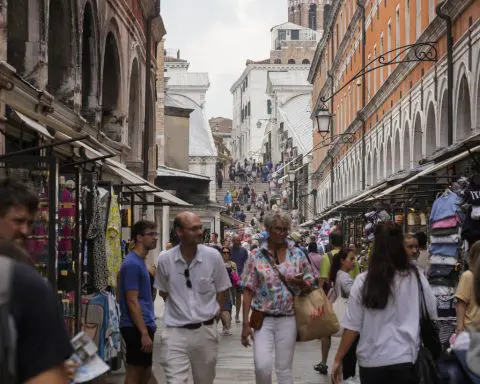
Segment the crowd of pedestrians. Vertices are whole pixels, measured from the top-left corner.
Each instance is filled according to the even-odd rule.
[[[422,327],[426,319],[436,320],[436,301],[425,275],[429,267],[422,253],[425,249],[422,234],[404,234],[400,225],[389,221],[378,223],[375,229],[373,246],[364,271],[354,246],[346,246],[339,227],[330,233],[327,248],[315,238],[291,231],[291,215],[280,210],[272,210],[265,216],[262,228],[253,232],[241,227],[233,233],[226,233],[222,241],[215,232],[208,244],[204,244],[202,221],[199,216],[190,212],[180,212],[174,220],[175,241],[159,254],[153,273],[146,265],[147,254],[157,247],[158,235],[155,223],[141,220],[133,225],[131,247],[123,262],[119,275],[120,327],[126,346],[126,384],[147,384],[151,378],[153,349],[158,346],[160,359],[168,384],[187,383],[190,371],[196,384],[214,383],[221,335],[232,338],[232,320],[241,325],[242,330],[239,345],[252,346],[256,384],[271,384],[274,369],[279,384],[294,384],[292,371],[297,335],[294,301],[296,297],[314,289],[323,289],[339,318],[341,327],[339,332],[321,340],[318,355],[322,360],[313,368],[322,374],[330,374],[333,383],[369,383],[419,384],[418,360],[424,358],[425,341]],[[11,281],[11,293],[7,302],[0,301],[0,323],[2,335],[17,334],[16,338],[1,338],[0,383],[67,384],[78,367],[70,359],[72,349],[54,293],[32,267],[29,257],[23,248],[38,208],[38,197],[13,179],[0,181],[0,300],[4,300],[5,281]],[[479,375],[480,348],[476,334],[480,329],[480,241],[469,249],[469,269],[462,274],[455,294],[457,301],[457,336],[471,335],[471,345],[467,362],[471,375]],[[153,302],[155,291],[166,302],[161,325],[157,332]],[[332,337],[341,337],[332,368],[326,366]],[[469,381],[447,381],[446,383],[461,383]],[[458,373],[466,375],[464,366]]]

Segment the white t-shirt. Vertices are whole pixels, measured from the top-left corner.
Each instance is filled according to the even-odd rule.
[[[362,273],[356,278],[351,290],[346,312],[341,324],[343,328],[359,332],[360,338],[357,350],[358,365],[362,367],[377,367],[405,363],[414,363],[417,358],[420,342],[419,310],[420,306],[418,286],[416,275],[412,273],[406,274],[397,273],[394,279],[392,296],[383,310],[365,308],[362,303],[362,292],[367,272]],[[426,306],[431,319],[437,319],[435,298],[425,277],[421,272],[420,276],[425,296]]]

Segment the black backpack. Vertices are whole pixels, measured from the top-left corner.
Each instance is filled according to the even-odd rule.
[[[10,312],[10,301],[14,261],[4,256],[0,256],[0,383],[16,383],[16,329],[13,317]]]

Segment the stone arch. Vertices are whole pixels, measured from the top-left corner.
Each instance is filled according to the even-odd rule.
[[[427,111],[427,117],[425,127],[425,152],[427,158],[429,156],[436,151],[436,122],[435,111],[433,102],[430,102]]]
[[[409,124],[407,121],[404,127],[403,146],[403,163],[402,165],[404,170],[410,170],[411,168],[411,148],[410,133],[410,129]]]
[[[141,145],[142,141],[140,111],[141,100],[140,73],[138,60],[135,58],[132,63],[129,88],[129,101],[128,124],[128,145],[131,150],[129,157],[130,160],[138,160],[141,156]]]
[[[296,64],[296,61],[293,59],[289,59],[288,62],[288,64]]]
[[[17,73],[22,76],[26,74],[31,75],[36,71],[36,67],[37,61],[35,57],[39,58],[41,47],[41,43],[45,38],[43,30],[41,26],[45,21],[43,0],[7,0],[7,24],[8,28],[7,41],[7,62],[16,69]],[[35,79],[29,77],[29,81],[37,85]]]
[[[310,60],[308,59],[303,59],[302,62],[302,64],[310,64]]]
[[[120,56],[116,38],[113,32],[109,31],[106,37],[104,52],[102,86],[102,126],[108,137],[115,141],[122,142],[122,129],[123,119],[120,115],[120,108],[121,72]]]
[[[466,75],[463,74],[458,84],[457,98],[456,109],[456,142],[460,141],[470,136],[472,131],[471,130],[472,125],[471,122],[471,107],[469,87]]]
[[[423,136],[422,125],[422,121],[420,112],[417,112],[413,125],[413,162],[415,167],[421,161],[423,157],[422,152],[422,140]]]
[[[366,164],[365,176],[366,178],[366,186],[373,186],[374,182],[373,182],[372,163],[372,157],[370,153],[369,153],[367,157]]]
[[[400,139],[400,131],[397,126],[394,130],[394,137],[393,152],[394,154],[392,166],[392,173],[395,173],[401,169],[401,160]]]
[[[379,145],[379,149],[377,165],[377,175],[376,182],[378,183],[383,180],[384,176],[384,148],[383,143]]]
[[[395,138],[391,137],[387,140],[385,151],[386,161],[386,172],[385,176],[387,177],[394,173],[394,166],[393,168],[392,160],[394,152],[394,139]]]
[[[444,89],[442,94],[441,101],[440,105],[441,105],[439,116],[438,132],[440,148],[448,147],[448,104],[447,89]]]
[[[81,83],[82,89],[82,105],[81,107],[82,115],[92,122],[95,117],[95,112],[98,105],[98,59],[100,56],[98,46],[98,24],[95,12],[91,2],[86,2],[84,10],[83,17],[81,63],[82,73],[82,79]]]
[[[75,78],[74,74],[75,66],[74,43],[75,41],[72,26],[72,5],[71,1],[59,0],[50,0],[49,11],[48,36],[48,77],[47,90],[59,99],[65,102],[73,104],[73,90],[75,87]]]

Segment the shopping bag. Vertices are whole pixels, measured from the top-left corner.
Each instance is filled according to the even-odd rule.
[[[305,295],[295,296],[294,300],[295,314],[297,326],[297,341],[309,341],[330,336],[338,331],[340,327],[338,320],[331,306],[323,289],[318,288]]]
[[[345,314],[347,306],[347,299],[342,297],[337,297],[333,304],[332,305],[333,310],[340,322],[342,320]],[[340,327],[339,331],[332,335],[334,337],[341,337],[343,333],[343,329],[341,328]]]

